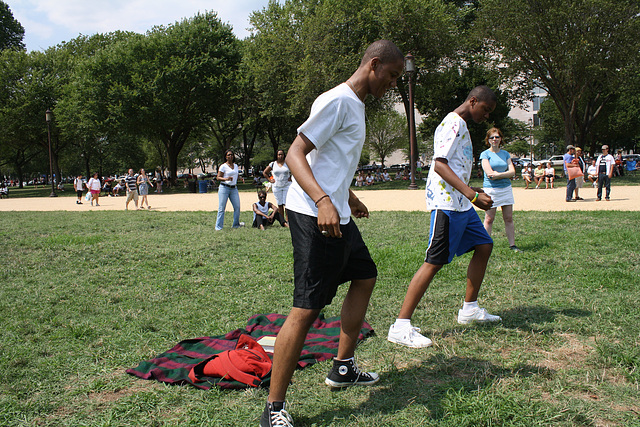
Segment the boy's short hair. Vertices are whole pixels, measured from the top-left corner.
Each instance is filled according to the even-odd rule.
[[[387,63],[399,60],[404,60],[404,56],[398,47],[392,42],[388,40],[379,40],[370,44],[363,55],[360,65],[362,66],[373,58],[378,57],[381,63]]]
[[[262,190],[259,190],[257,193],[258,197],[261,197],[259,196],[264,195],[265,197],[267,196],[266,191]]]
[[[492,102],[497,103],[497,97],[495,93],[488,86],[484,85],[480,85],[471,90],[468,95],[465,101],[466,101],[474,97],[481,102]]]

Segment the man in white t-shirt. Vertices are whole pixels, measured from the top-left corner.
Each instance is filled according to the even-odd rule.
[[[434,137],[434,154],[428,176],[426,190],[427,209],[431,211],[430,234],[425,260],[412,279],[396,322],[389,328],[388,341],[409,347],[418,348],[431,346],[432,341],[419,333],[419,329],[411,324],[411,318],[417,306],[437,272],[455,257],[471,251],[475,252],[468,267],[465,298],[463,306],[458,312],[458,323],[501,321],[500,317],[489,314],[485,309],[478,306],[477,298],[494,242],[486,231],[473,206],[486,210],[492,207],[492,199],[479,188],[468,187],[473,163],[473,148],[466,122],[472,120],[477,123],[484,122],[495,108],[497,98],[493,91],[486,86],[478,86],[471,91],[464,103],[446,117],[436,129]]]
[[[377,276],[376,267],[351,215],[357,218],[369,216],[368,209],[349,189],[359,161],[365,138],[365,112],[364,99],[369,94],[379,97],[395,85],[403,70],[403,55],[391,41],[379,40],[368,47],[356,72],[345,82],[318,97],[312,106],[310,116],[298,130],[298,135],[289,149],[286,161],[294,178],[287,195],[286,203],[293,246],[295,291],[293,307],[277,337],[267,405],[261,417],[260,426],[292,425],[292,420],[284,407],[286,392],[299,358],[308,330],[324,306],[330,304],[340,284],[350,280],[350,286],[342,306],[340,339],[337,357],[324,383],[333,388],[375,384],[379,378],[376,373],[360,372],[353,358],[357,339]]]
[[[610,183],[614,170],[615,160],[611,154],[609,154],[609,145],[602,145],[602,154],[597,157],[596,164],[596,171],[598,175],[597,186],[597,196],[596,201],[601,201],[602,197],[602,189],[604,185],[606,191],[605,198],[606,202],[610,200]]]

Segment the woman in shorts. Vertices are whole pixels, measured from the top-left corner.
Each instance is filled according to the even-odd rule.
[[[545,171],[542,163],[539,163],[535,170],[534,171],[534,178],[536,185],[536,189],[539,189],[540,185],[544,182],[545,176],[544,177]]]
[[[551,189],[555,188],[554,187],[555,174],[555,170],[550,162],[548,162],[545,169],[544,168],[545,184],[545,189],[549,188],[549,184]]]
[[[497,212],[497,208],[501,206],[502,214],[505,225],[505,230],[510,248],[516,253],[521,251],[515,244],[515,228],[513,220],[513,207],[514,201],[511,183],[511,179],[515,174],[515,170],[510,153],[500,147],[503,145],[503,135],[499,128],[491,128],[486,132],[485,143],[490,147],[481,153],[480,157],[484,173],[483,188],[484,192],[490,196],[493,201],[493,207],[485,212],[484,226],[488,234],[491,235],[493,223]]]
[[[285,162],[286,155],[284,150],[278,150],[276,160],[270,163],[263,172],[265,178],[270,179],[270,174],[273,180],[272,185],[272,190],[278,206],[278,211],[282,218],[285,218],[285,208],[287,192],[291,183],[291,174],[288,167]]]
[[[521,175],[526,185],[525,189],[529,189],[530,187],[529,186],[532,181],[532,173],[531,166],[527,165],[522,168]]]

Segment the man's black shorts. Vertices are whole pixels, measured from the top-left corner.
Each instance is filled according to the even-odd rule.
[[[294,263],[294,281],[295,285],[293,306],[299,308],[320,309],[331,303],[339,285],[348,281],[360,279],[369,279],[377,277],[377,270],[375,265],[357,227],[352,219],[345,225],[341,225],[342,238],[335,238],[322,235],[318,227],[316,217],[288,211],[290,230],[292,239]]]

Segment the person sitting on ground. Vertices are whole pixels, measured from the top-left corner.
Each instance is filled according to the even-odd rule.
[[[7,187],[5,182],[2,182],[0,185],[0,198],[4,198],[2,197],[8,198],[8,187]]]
[[[105,181],[103,185],[102,190],[106,195],[111,197],[113,196],[112,191],[112,186],[110,181],[105,180]]]
[[[388,170],[385,169],[382,175],[382,178],[384,182],[388,182],[392,180],[391,179],[389,175]]]
[[[596,187],[598,178],[598,175],[596,167],[596,159],[592,159],[592,163],[587,169],[587,176],[593,187]]]
[[[551,189],[555,188],[554,187],[555,174],[555,170],[550,162],[548,162],[545,169],[544,168],[545,184],[545,189],[549,188],[549,184]]]
[[[527,165],[522,168],[522,169],[521,173],[522,177],[525,182],[526,185],[525,189],[529,189],[530,187],[529,186],[532,181],[532,173],[531,166]]]
[[[356,178],[355,185],[357,187],[362,187],[364,186],[365,176],[363,171],[359,171],[359,172]]]
[[[367,186],[370,186],[374,184],[374,179],[371,174],[371,172],[368,172],[366,177],[365,180]]]
[[[124,179],[123,179],[113,188],[112,193],[114,197],[119,195],[119,191],[125,189],[125,183]]]
[[[253,206],[254,218],[252,226],[261,230],[265,230],[266,227],[273,224],[277,220],[282,227],[288,227],[288,223],[284,220],[277,207],[270,202],[266,202],[267,194],[265,190],[258,190],[258,202],[254,203]]]
[[[540,162],[534,171],[534,180],[536,184],[536,189],[539,189],[540,185],[544,182],[545,178],[545,170],[542,163],[541,164]]]

